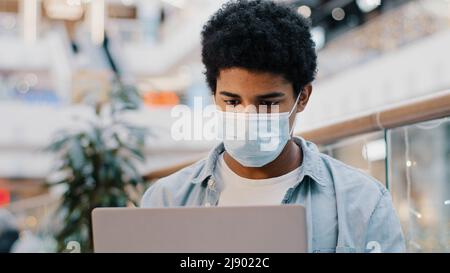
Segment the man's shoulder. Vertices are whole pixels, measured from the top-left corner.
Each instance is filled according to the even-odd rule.
[[[369,227],[373,215],[376,211],[379,215],[385,213],[392,207],[392,201],[389,193],[384,185],[364,171],[346,164],[325,154],[319,155],[324,168],[324,176],[328,187],[333,187],[337,209],[339,212],[338,222],[341,230],[349,230],[352,237],[362,241],[364,237],[360,232],[362,227]]]
[[[203,159],[181,169],[176,172],[165,177],[159,179],[155,182],[147,189],[142,198],[141,203],[141,207],[148,207],[163,206],[160,204],[167,204],[173,201],[173,197],[179,195],[180,192],[186,191],[186,189],[194,185],[193,183],[195,179],[197,179],[199,175],[202,171],[204,167],[206,159]]]
[[[387,191],[386,187],[379,181],[370,175],[364,170],[356,168],[347,164],[328,155],[318,152],[325,169],[325,175],[328,179],[326,180],[332,181],[336,190],[343,192],[352,193],[360,195],[363,194],[374,195],[379,197]]]
[[[309,161],[309,168],[315,177],[322,180],[323,184],[329,187],[333,187],[338,192],[348,192],[363,191],[372,194],[383,194],[386,190],[383,184],[370,175],[364,170],[356,168],[330,156],[321,152],[313,142],[307,141],[299,138],[298,142],[301,143],[303,148],[305,149],[304,153]]]

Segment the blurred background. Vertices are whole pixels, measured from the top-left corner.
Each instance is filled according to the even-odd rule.
[[[192,109],[198,96],[211,103],[210,92],[205,82],[201,60],[200,33],[203,24],[226,0],[0,0],[0,252],[27,252],[92,251],[89,211],[98,206],[138,206],[140,196],[154,180],[204,156],[215,145],[215,141],[176,141],[170,137],[174,119],[171,115],[172,107],[182,104]],[[406,236],[408,252],[449,252],[450,246],[450,0],[288,0],[284,1],[310,20],[319,58],[318,73],[312,97],[306,111],[298,116],[295,132],[318,143],[322,151],[374,176],[390,190]],[[68,247],[69,241],[80,242],[80,246]]]

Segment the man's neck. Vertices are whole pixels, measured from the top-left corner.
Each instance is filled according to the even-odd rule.
[[[264,179],[276,177],[281,176],[290,172],[294,170],[299,167],[302,163],[303,159],[303,153],[300,146],[298,145],[291,139],[286,145],[280,155],[273,161],[264,166],[260,167],[248,167],[242,166],[239,162],[234,159],[226,152],[224,154],[224,159],[229,168],[238,175],[245,178],[252,179]]]

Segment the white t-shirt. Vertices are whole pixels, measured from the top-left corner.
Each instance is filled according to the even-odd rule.
[[[290,172],[281,176],[267,179],[250,179],[241,177],[232,171],[225,162],[222,154],[218,160],[215,170],[215,179],[223,182],[224,186],[219,199],[218,206],[240,206],[263,205],[280,205],[288,189],[294,186],[298,181],[302,168],[301,166]]]

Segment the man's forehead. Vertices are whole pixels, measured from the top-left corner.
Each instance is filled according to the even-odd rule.
[[[228,69],[223,69],[219,71],[218,80],[222,80],[227,81],[233,80],[235,82],[240,82],[244,83],[257,81],[258,83],[263,84],[278,84],[283,83],[281,84],[289,83],[283,76],[276,74],[268,72],[253,71],[248,69],[242,68],[226,68]]]

